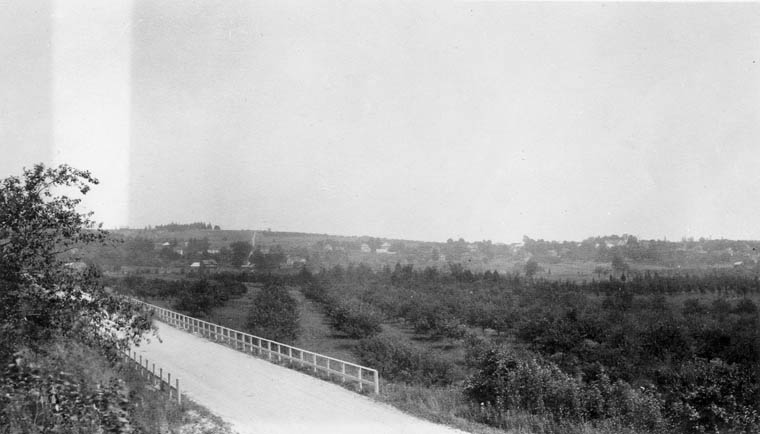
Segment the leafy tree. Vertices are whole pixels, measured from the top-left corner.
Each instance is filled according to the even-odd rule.
[[[202,279],[191,285],[187,290],[185,290],[179,293],[179,297],[174,307],[177,310],[190,316],[201,317],[205,317],[214,306],[218,304],[217,299],[214,292],[214,288],[207,279]]]
[[[525,273],[527,277],[532,277],[537,273],[539,269],[539,265],[537,261],[533,259],[530,259],[526,262],[525,267]]]
[[[52,169],[40,164],[24,171],[21,177],[12,176],[3,180],[0,186],[0,358],[7,357],[22,346],[40,348],[57,335],[74,336],[102,347],[123,347],[131,339],[136,339],[149,328],[149,323],[138,315],[138,309],[120,299],[110,296],[99,283],[97,270],[90,267],[83,272],[75,272],[64,264],[71,260],[70,251],[88,244],[105,242],[107,233],[91,220],[92,213],[82,214],[76,210],[82,199],[54,192],[73,190],[84,196],[98,182],[90,173],[64,165]],[[124,332],[121,339],[103,330],[116,330]]]
[[[616,253],[613,256],[611,263],[611,268],[617,273],[625,273],[628,269],[628,265],[620,254]]]
[[[333,299],[327,307],[330,320],[332,325],[335,329],[345,333],[352,338],[366,338],[378,334],[381,330],[382,317],[373,306],[356,299],[351,299],[347,301],[338,301]]]
[[[252,258],[253,263],[256,270],[262,272],[270,272],[278,268],[285,262],[286,258],[285,254],[280,246],[275,246],[270,251],[270,253],[264,253],[258,249],[253,253]]]
[[[446,385],[451,383],[455,375],[455,366],[450,362],[438,356],[434,352],[421,350],[416,347],[402,342],[397,339],[384,336],[376,336],[360,340],[356,348],[357,354],[363,363],[377,368],[383,378],[412,384],[433,385]]]
[[[55,343],[82,343],[99,350],[114,361],[118,350],[138,341],[143,333],[150,329],[150,323],[139,307],[107,292],[100,283],[99,271],[91,266],[82,270],[66,265],[75,258],[70,253],[86,245],[105,241],[107,234],[91,220],[92,213],[83,214],[76,210],[82,199],[68,196],[69,192],[84,195],[98,182],[90,173],[63,165],[51,169],[41,164],[25,170],[20,177],[12,176],[0,181],[0,362],[3,370],[0,376],[0,426],[14,432],[132,432],[128,416],[121,406],[125,402],[125,390],[118,384],[103,387],[95,394],[82,393],[88,385],[74,381],[65,372],[26,361],[38,358],[43,361]]]
[[[253,247],[250,242],[244,241],[237,241],[230,244],[231,254],[231,266],[238,267],[246,263],[248,257]]]
[[[258,336],[290,344],[294,343],[298,336],[299,330],[299,314],[297,301],[289,295],[283,287],[272,285],[266,285],[254,298],[252,310],[250,312],[247,325],[250,332]]]

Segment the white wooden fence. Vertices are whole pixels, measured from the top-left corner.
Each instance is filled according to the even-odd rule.
[[[359,390],[363,391],[365,386],[372,387],[374,393],[379,393],[379,375],[377,370],[327,356],[271,340],[252,335],[188,316],[138,300],[134,300],[155,312],[160,320],[175,327],[193,333],[197,333],[211,340],[228,345],[236,350],[264,358],[274,363],[290,362],[291,366],[310,369],[315,373],[321,372],[327,374],[329,378],[336,377],[342,382],[352,382],[358,384]]]
[[[181,404],[182,396],[180,389],[180,383],[179,378],[175,377],[175,382],[173,386],[171,373],[166,372],[166,380],[164,380],[164,375],[163,368],[159,367],[158,374],[156,371],[156,367],[155,363],[150,364],[147,358],[143,359],[142,355],[138,355],[135,351],[130,354],[130,349],[126,349],[123,354],[126,361],[131,362],[138,371],[139,375],[147,378],[154,387],[159,391],[167,391],[169,398],[176,397],[178,404]]]

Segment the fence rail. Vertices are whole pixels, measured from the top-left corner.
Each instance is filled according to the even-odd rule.
[[[330,377],[335,376],[343,382],[352,382],[358,384],[359,390],[363,392],[365,386],[371,387],[375,394],[379,393],[379,375],[377,370],[264,338],[256,336],[191,317],[157,306],[138,300],[134,300],[155,312],[160,320],[177,328],[202,335],[207,338],[227,345],[237,350],[248,354],[252,354],[275,363],[282,363],[284,359],[294,366],[311,369],[316,373],[321,372],[326,374]]]
[[[155,363],[150,364],[147,358],[143,359],[142,355],[138,355],[135,351],[130,354],[129,348],[123,352],[124,359],[131,362],[138,371],[139,375],[147,378],[154,387],[159,391],[167,391],[170,399],[174,396],[177,400],[177,404],[181,404],[182,396],[179,378],[175,377],[175,382],[173,386],[172,382],[172,377],[170,372],[166,371],[166,380],[164,380],[164,375],[163,368],[159,367],[158,374],[156,371],[156,367]]]

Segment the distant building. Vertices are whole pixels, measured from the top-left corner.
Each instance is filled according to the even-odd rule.
[[[89,266],[85,263],[80,261],[75,261],[77,262],[71,262],[64,264],[65,267],[70,269],[74,271],[75,272],[80,273],[84,272],[87,268]]]
[[[323,248],[324,251],[333,251],[333,249],[332,245],[328,244],[325,244]]]
[[[219,254],[220,252],[220,250],[218,249],[208,249],[205,251],[209,254]]]
[[[390,250],[391,244],[388,242],[383,242],[380,248],[376,249],[375,252],[379,254],[394,254],[397,252],[391,252]]]
[[[365,253],[370,253],[371,251],[371,249],[369,245],[365,243],[362,243],[361,247],[361,251]]]
[[[207,259],[203,260],[194,262],[189,267],[194,268],[199,269],[197,268],[208,269],[217,268],[218,266],[216,260],[212,259]]]
[[[299,265],[304,264],[307,262],[304,258],[296,256],[290,256],[288,255],[286,259],[286,265],[289,266],[295,266]]]

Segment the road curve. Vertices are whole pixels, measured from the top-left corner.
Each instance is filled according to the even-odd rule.
[[[156,322],[161,342],[154,338],[132,349],[151,362],[171,373],[173,378],[179,378],[182,393],[222,418],[241,434],[315,433],[420,434],[462,434],[459,430],[418,419],[390,406],[305,374],[279,366],[176,329],[164,323]]]

